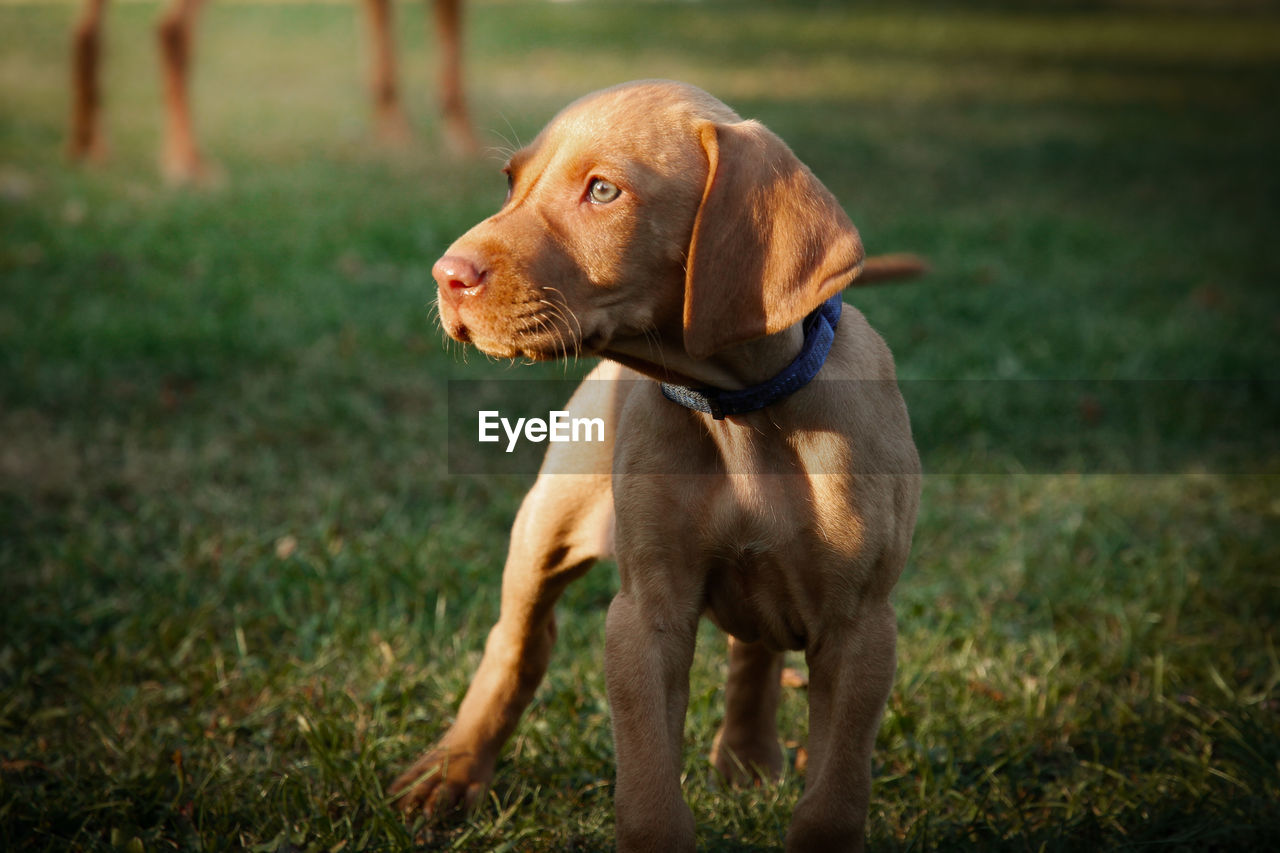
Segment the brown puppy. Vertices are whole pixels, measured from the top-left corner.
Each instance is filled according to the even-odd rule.
[[[604,418],[610,442],[554,444],[516,519],[504,574],[500,617],[452,729],[394,784],[404,809],[434,811],[477,800],[492,777],[496,757],[545,672],[555,635],[553,605],[567,584],[605,555],[617,555],[621,588],[607,615],[605,660],[617,755],[617,830],[619,850],[693,850],[696,829],[680,788],[681,744],[697,622],[704,614],[732,636],[725,718],[712,752],[714,766],[734,782],[779,775],[783,764],[775,725],[782,651],[802,648],[810,670],[810,724],[806,786],[787,835],[788,850],[855,850],[863,847],[874,738],[895,670],[895,618],[888,598],[908,556],[918,503],[919,464],[889,350],[856,310],[815,319],[864,269],[860,237],[833,197],[774,134],[694,87],[670,82],[638,82],[593,94],[571,105],[507,165],[511,192],[500,211],[461,237],[435,265],[441,315],[447,334],[495,356],[546,359],[582,352],[606,357],[567,404],[571,416]],[[709,414],[672,401],[658,382],[717,389],[760,389],[817,346],[825,322],[829,349],[815,377],[753,396],[763,407]],[[876,277],[914,269],[910,259],[883,262]]]

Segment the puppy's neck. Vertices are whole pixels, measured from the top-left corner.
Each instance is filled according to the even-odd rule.
[[[656,338],[647,335],[612,341],[603,355],[660,381],[677,383],[692,386],[707,386],[724,390],[738,390],[764,382],[784,370],[799,354],[804,344],[803,323],[798,323],[774,334],[724,348],[705,359],[694,359],[680,346],[673,346],[670,342],[673,336],[661,334]]]

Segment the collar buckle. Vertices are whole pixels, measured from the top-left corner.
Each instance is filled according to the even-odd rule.
[[[722,420],[728,415],[744,414],[762,409],[784,399],[811,381],[823,366],[830,350],[843,305],[841,294],[838,292],[803,319],[804,341],[800,353],[785,369],[769,380],[743,389],[730,391],[711,387],[692,388],[668,383],[661,383],[662,393],[667,399],[693,410],[709,414],[716,420]]]

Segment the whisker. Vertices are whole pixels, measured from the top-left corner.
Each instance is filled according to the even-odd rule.
[[[565,359],[571,358],[576,367],[581,351],[581,326],[577,322],[577,317],[563,306],[547,302],[555,317],[560,320],[564,327],[564,334],[557,326],[557,337],[559,339],[561,355]],[[567,335],[575,324],[578,330],[577,335]],[[568,364],[569,363],[565,362],[564,370],[567,374]],[[569,339],[572,339],[572,350],[569,344]]]
[[[567,344],[565,348],[565,358],[571,357],[574,368],[581,357],[584,333],[580,317],[568,305],[568,301],[563,292],[557,288],[548,285],[544,289],[550,295],[554,294],[558,299],[554,306],[555,310],[564,322],[566,331],[575,330],[575,334],[572,335],[573,345],[571,355]],[[562,369],[567,376],[569,366],[567,362]]]
[[[646,343],[650,344],[653,351],[655,351],[659,365],[665,373],[667,369],[665,361],[665,354],[661,346],[661,342],[656,325],[652,321],[644,325],[642,330]]]
[[[501,115],[503,120],[507,125],[507,126],[515,140],[516,148],[523,148],[524,146],[520,140],[518,132],[517,132],[504,111]]]
[[[560,331],[561,324],[567,332],[570,327],[569,322],[561,308],[553,303],[545,300],[543,302],[549,310],[550,317],[557,321],[556,330],[558,334]],[[567,348],[564,353],[567,355]]]
[[[561,306],[549,300],[544,299],[540,299],[539,303],[543,305],[548,309],[550,317],[558,322],[555,327],[558,336],[560,336],[560,325],[564,326],[565,331],[569,331],[570,325],[567,316]],[[564,356],[569,353],[566,346],[563,351]]]
[[[569,308],[568,301],[563,292],[556,288],[551,286],[547,286],[543,289],[559,297],[559,304],[576,326],[578,340],[580,341],[583,336],[583,331],[580,320],[576,313]]]
[[[504,163],[512,157],[517,149],[506,146],[489,146],[483,149],[484,155],[493,160]]]

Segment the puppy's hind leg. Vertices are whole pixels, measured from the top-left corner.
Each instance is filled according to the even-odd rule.
[[[759,643],[746,643],[730,638],[730,665],[725,700],[725,719],[714,740],[711,755],[711,763],[720,776],[733,785],[741,786],[762,780],[773,781],[780,777],[782,770],[782,752],[777,735],[776,720],[780,697],[780,681],[783,655],[769,650]]]

